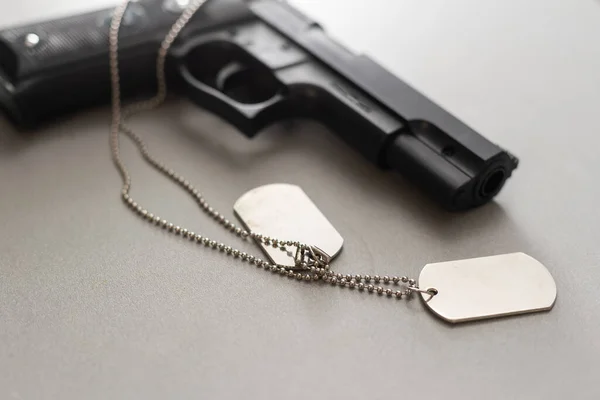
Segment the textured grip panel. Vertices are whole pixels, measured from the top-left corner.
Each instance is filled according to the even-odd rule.
[[[94,51],[99,49],[107,43],[108,37],[106,29],[95,29],[102,15],[109,15],[108,11],[77,16],[54,21],[44,22],[38,25],[21,27],[7,30],[1,33],[2,39],[12,45],[10,46],[23,50],[20,54],[31,63],[54,62],[65,57],[73,57],[82,51]],[[40,43],[33,48],[27,48],[24,44],[26,35],[31,33],[37,34],[41,39]]]
[[[17,58],[17,68],[12,77],[13,83],[29,76],[73,64],[78,67],[101,55],[108,57],[108,34],[113,8],[60,19],[0,31],[0,45],[7,47]],[[120,47],[122,51],[139,51],[140,47],[152,45],[153,54],[157,52],[159,44],[170,27],[180,14],[164,8],[165,0],[143,0],[129,4],[120,31]],[[210,29],[221,25],[232,24],[242,19],[248,19],[251,15],[243,0],[218,0],[208,2],[192,19],[186,30],[193,31]],[[39,43],[32,47],[25,45],[27,34],[36,34],[40,39]]]
[[[113,8],[0,31],[0,111],[4,110],[17,126],[32,127],[43,121],[90,106],[106,103],[110,98],[108,35]],[[137,96],[146,95],[155,90],[155,62],[160,43],[180,13],[164,5],[172,4],[173,0],[141,0],[130,4],[124,17],[119,39],[122,92],[124,96]],[[195,37],[221,29],[232,29],[245,21],[256,18],[249,10],[244,0],[214,0],[206,3],[194,16],[178,40],[180,45]],[[37,40],[28,42],[28,36]]]
[[[10,29],[0,32],[0,40],[17,55],[17,70],[12,79],[17,81],[29,75],[84,60],[97,55],[107,53],[108,31],[113,9],[108,9],[99,11]],[[160,0],[148,0],[130,4],[121,32],[121,40],[124,45],[131,45],[131,41],[140,36],[163,30],[176,19],[176,15],[162,10]],[[36,34],[39,38],[39,43],[31,47],[26,45],[26,39],[28,34]]]

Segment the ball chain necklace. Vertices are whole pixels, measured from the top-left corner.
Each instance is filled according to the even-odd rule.
[[[157,74],[158,92],[152,99],[134,104],[124,109],[121,108],[120,79],[118,57],[118,41],[120,25],[129,1],[126,0],[115,10],[110,28],[110,62],[112,89],[112,118],[110,144],[113,160],[123,180],[122,199],[135,213],[149,222],[169,232],[183,237],[202,245],[269,271],[304,281],[324,281],[333,285],[345,286],[363,291],[372,292],[397,298],[408,296],[415,291],[422,291],[416,285],[416,281],[407,277],[389,276],[347,275],[337,274],[332,271],[325,257],[319,257],[314,247],[299,242],[268,237],[255,232],[249,232],[226,219],[224,215],[211,206],[191,183],[151,155],[143,139],[124,123],[126,118],[138,112],[156,108],[164,102],[166,95],[165,62],[168,51],[181,30],[185,27],[190,19],[206,0],[194,0],[186,9],[172,27],[160,46],[157,59]],[[267,245],[287,251],[291,245],[296,248],[296,268],[291,269],[285,266],[274,264],[176,225],[150,212],[138,204],[130,195],[131,177],[120,154],[119,138],[120,132],[126,134],[136,145],[145,161],[192,196],[201,209],[231,233],[245,240],[250,238]],[[408,285],[403,289],[395,290],[371,284],[371,282],[397,285],[403,283]]]
[[[420,293],[426,303],[437,315],[450,322],[455,322],[549,309],[553,305],[557,290],[545,267],[532,258],[521,253],[467,260],[430,264],[423,269],[419,281],[429,283],[421,288],[414,279],[403,276],[387,276],[336,273],[330,267],[331,257],[316,246],[285,238],[270,237],[254,231],[245,229],[230,221],[207,202],[202,194],[187,180],[152,155],[142,137],[125,124],[126,119],[136,113],[157,108],[165,101],[167,90],[165,71],[165,61],[172,44],[189,21],[206,0],[192,0],[173,25],[160,45],[156,61],[157,94],[150,99],[122,107],[119,65],[119,30],[130,0],[124,0],[114,11],[109,31],[110,76],[112,93],[112,120],[110,132],[110,147],[112,159],[122,179],[121,197],[129,209],[152,225],[206,247],[267,271],[300,281],[323,283],[396,299],[410,298],[415,293]],[[142,207],[130,194],[131,176],[121,156],[119,139],[122,133],[130,138],[136,146],[144,160],[152,167],[177,185],[193,198],[201,210],[234,235],[243,240],[253,240],[264,248],[271,247],[293,255],[293,265],[283,265],[254,256],[174,224]],[[489,303],[489,297],[494,295],[495,286],[491,282],[508,280],[514,274],[510,266],[537,270],[549,289],[537,297],[537,303],[521,299],[515,307],[500,299],[507,294],[500,292],[496,303],[502,303],[504,308],[490,305],[482,312],[480,301],[473,297],[472,282],[481,282],[480,272],[473,273],[475,264],[485,268],[488,285],[480,285],[487,298],[483,303]],[[531,284],[523,288],[523,292],[532,292]],[[464,303],[464,297],[471,299],[469,308]],[[443,271],[455,271],[451,277]],[[458,300],[447,294],[458,294]],[[554,286],[554,298],[550,288]],[[498,265],[503,265],[502,271]]]

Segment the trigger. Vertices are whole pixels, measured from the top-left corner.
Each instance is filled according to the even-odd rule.
[[[226,88],[226,83],[233,75],[241,73],[246,69],[241,63],[237,62],[231,62],[221,69],[218,74],[216,78],[216,86],[221,92],[225,92]]]
[[[232,61],[224,66],[217,74],[215,78],[215,85],[218,90],[232,99],[238,102],[246,104],[258,104],[266,102],[271,99],[279,93],[281,89],[280,85],[277,80],[260,69],[255,67],[250,67],[238,61]]]

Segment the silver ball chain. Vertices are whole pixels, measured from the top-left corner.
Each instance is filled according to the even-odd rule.
[[[186,238],[193,242],[218,251],[271,272],[294,279],[307,282],[320,281],[336,286],[346,287],[399,299],[410,295],[414,292],[424,292],[416,286],[416,281],[405,276],[400,277],[396,276],[342,275],[331,270],[328,262],[314,256],[311,246],[295,241],[280,240],[245,230],[229,220],[209,204],[198,190],[187,180],[151,155],[143,139],[124,124],[126,119],[137,112],[155,109],[165,101],[167,90],[165,74],[165,64],[167,53],[180,32],[206,0],[193,0],[176,21],[160,45],[156,62],[158,91],[156,95],[150,99],[122,108],[120,78],[118,56],[119,34],[121,23],[130,0],[125,0],[114,10],[109,33],[109,48],[112,97],[112,119],[110,135],[110,148],[113,161],[123,180],[121,195],[122,199],[131,210],[150,223],[169,232]],[[202,210],[230,232],[245,240],[253,239],[258,242],[288,251],[291,246],[296,249],[296,269],[274,264],[174,224],[150,212],[135,201],[130,195],[131,177],[121,157],[119,140],[121,131],[128,136],[135,144],[146,162],[190,194]],[[379,286],[380,283],[393,285],[406,284],[403,288],[396,290]]]

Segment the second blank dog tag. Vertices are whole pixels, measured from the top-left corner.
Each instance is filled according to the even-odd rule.
[[[300,187],[288,184],[271,184],[253,189],[241,196],[234,205],[234,212],[248,230],[280,240],[288,240],[297,241],[312,246],[316,246],[333,259],[340,251],[343,244],[343,238]],[[280,265],[294,267],[294,252],[287,252],[259,243],[259,245],[271,261]]]
[[[420,275],[419,282],[425,304],[437,315],[448,322],[455,323],[549,310],[553,307],[557,294],[555,281],[545,266],[535,259],[523,253],[514,253],[493,256],[429,264],[424,267]],[[435,291],[435,295],[428,294],[429,289]]]

